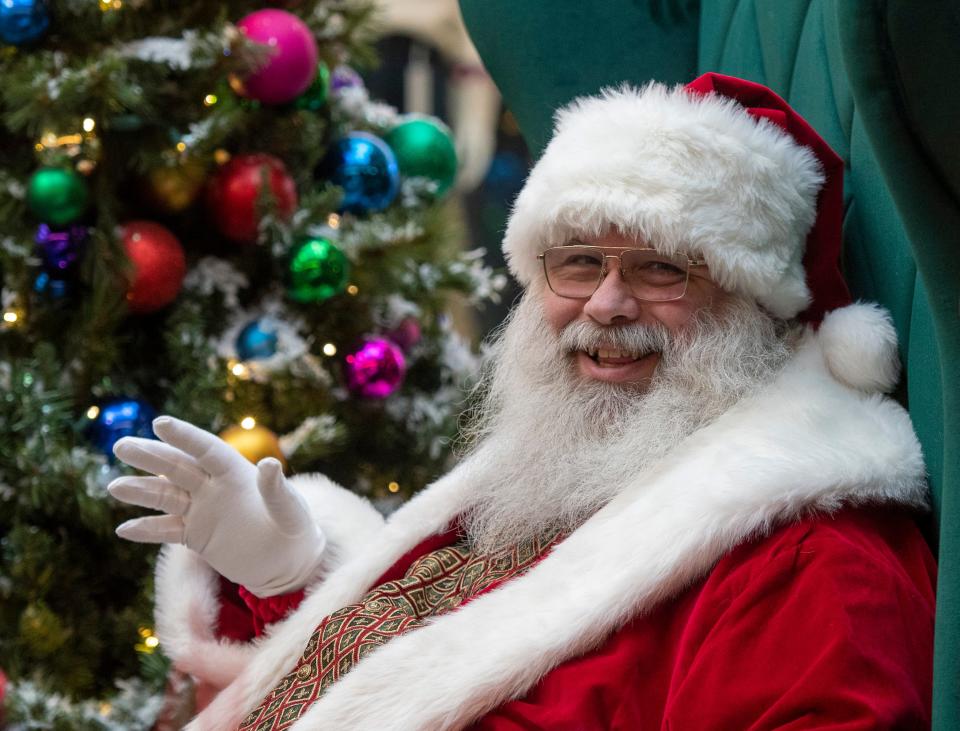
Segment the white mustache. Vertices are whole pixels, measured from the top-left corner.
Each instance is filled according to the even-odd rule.
[[[568,353],[578,351],[594,352],[603,349],[634,353],[666,352],[672,342],[672,334],[663,324],[648,325],[636,323],[620,326],[603,326],[584,321],[578,321],[566,326],[559,335],[559,343],[563,351]]]

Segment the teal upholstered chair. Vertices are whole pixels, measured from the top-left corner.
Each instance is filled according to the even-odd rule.
[[[960,390],[957,383],[960,337],[960,99],[954,74],[960,67],[960,4],[954,0],[625,0],[461,0],[464,17],[484,61],[518,120],[535,156],[549,137],[553,109],[578,95],[624,81],[686,82],[707,70],[744,77],[770,86],[802,113],[847,162],[844,270],[855,296],[883,303],[894,314],[905,372],[900,398],[907,405],[924,449],[935,506],[929,534],[940,564],[934,674],[933,723],[935,731],[960,730]]]

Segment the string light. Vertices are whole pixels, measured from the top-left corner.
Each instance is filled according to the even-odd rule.
[[[87,418],[91,420],[96,419],[100,412],[100,408],[95,405],[89,408],[86,413]]]
[[[232,366],[231,371],[234,375],[240,378],[245,378],[248,374],[248,369],[243,363],[237,363]]]
[[[322,349],[323,353],[328,356],[334,356],[337,352],[336,346],[332,343],[325,343]]]
[[[217,164],[222,165],[226,163],[230,160],[231,156],[229,152],[224,149],[217,149],[214,153],[214,159]]]
[[[181,153],[186,151],[187,147],[186,143],[185,143],[181,141],[176,144],[176,148],[178,152],[182,152]]]
[[[93,118],[88,117],[83,120],[82,125],[83,130],[88,133],[92,132],[95,128],[96,124]]]
[[[18,313],[14,311],[8,311],[4,313],[3,318],[5,322],[12,324],[17,322],[19,318]]]
[[[240,425],[243,429],[249,430],[253,429],[256,425],[256,421],[253,416],[248,416],[241,420]]]
[[[399,483],[392,481],[388,483],[387,489],[392,493],[398,493],[400,489]]]
[[[99,711],[100,715],[104,717],[108,717],[112,710],[112,705],[108,702],[102,702],[99,706]]]
[[[160,640],[156,636],[151,628],[141,626],[137,631],[142,641],[135,645],[135,650],[142,653],[148,654],[152,654],[160,644]]]
[[[204,97],[203,102],[205,106],[210,106],[215,105],[218,101],[218,97],[213,94],[209,94]]]
[[[328,217],[327,221],[327,225],[331,228],[336,230],[340,227],[341,217],[335,213],[331,213]]]
[[[347,293],[352,296],[356,296],[359,292],[359,288],[353,284],[349,284],[346,289]]]

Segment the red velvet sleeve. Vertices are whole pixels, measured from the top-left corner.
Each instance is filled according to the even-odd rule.
[[[846,522],[820,524],[800,543],[779,553],[753,556],[754,562],[715,574],[687,622],[666,698],[661,729],[734,729],[746,731],[868,731],[926,729],[930,726],[935,567],[917,529],[886,522],[879,532],[861,531],[856,518]],[[641,728],[626,703],[622,709],[626,717],[614,723],[615,728]],[[713,608],[706,590],[718,589]]]
[[[299,605],[305,595],[303,590],[266,598],[259,598],[244,587],[220,576],[220,605],[217,631],[218,637],[244,642],[260,636],[268,625],[280,620]]]

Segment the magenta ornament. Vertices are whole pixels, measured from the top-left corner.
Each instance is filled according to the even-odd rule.
[[[318,65],[318,51],[315,39],[308,26],[298,16],[283,10],[271,8],[256,11],[247,15],[237,23],[237,27],[251,41],[270,46],[272,53],[264,66],[242,80],[242,94],[266,104],[282,104],[293,100],[305,92],[314,80]]]
[[[347,355],[345,359],[345,370],[347,387],[355,395],[366,398],[386,398],[395,392],[403,382],[406,370],[405,358],[400,348],[390,340],[383,338],[371,337],[366,339],[359,349]]]

